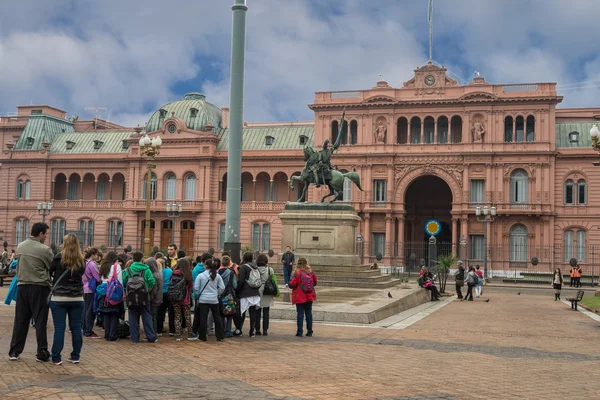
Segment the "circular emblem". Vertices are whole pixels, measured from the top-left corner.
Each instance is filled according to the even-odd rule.
[[[429,75],[425,77],[424,81],[426,85],[431,86],[435,83],[435,77],[433,75]]]
[[[174,124],[169,124],[167,128],[169,133],[175,133],[176,129],[176,125]]]
[[[425,229],[426,233],[433,236],[437,236],[441,231],[441,223],[435,219],[431,219],[425,223]]]

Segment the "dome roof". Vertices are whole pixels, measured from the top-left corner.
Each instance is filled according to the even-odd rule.
[[[146,126],[146,132],[152,132],[162,129],[164,121],[174,116],[176,118],[183,120],[188,128],[194,130],[204,130],[206,125],[211,125],[217,128],[221,126],[222,113],[220,108],[206,101],[203,94],[193,92],[184,95],[183,100],[174,101],[165,105],[152,114]]]

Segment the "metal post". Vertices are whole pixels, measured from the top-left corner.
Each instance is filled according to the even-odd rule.
[[[487,264],[488,241],[487,240],[487,219],[483,221],[484,235],[484,257],[483,261],[484,267],[484,276],[487,280],[488,277]]]
[[[241,248],[240,233],[241,207],[241,172],[242,150],[243,108],[244,70],[245,54],[246,18],[248,8],[245,0],[235,0],[232,10],[233,17],[231,59],[230,88],[230,111],[228,161],[226,209],[226,224],[224,250],[229,252],[233,261],[239,264]]]
[[[171,243],[175,243],[175,226],[176,218],[174,215],[172,218],[172,228]]]
[[[151,189],[152,167],[150,158],[149,156],[148,161],[146,191],[146,208],[145,221],[144,244],[144,255],[148,257],[150,256],[150,218],[151,196]]]

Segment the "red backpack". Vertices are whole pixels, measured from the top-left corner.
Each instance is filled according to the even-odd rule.
[[[303,292],[308,294],[313,292],[314,290],[313,281],[313,277],[312,273],[308,274],[303,272],[299,272],[300,276],[300,287]]]

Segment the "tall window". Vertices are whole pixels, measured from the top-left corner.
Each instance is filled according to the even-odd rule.
[[[470,195],[470,203],[483,203],[485,200],[485,180],[471,180]]]
[[[334,143],[336,142],[338,136],[339,130],[339,125],[338,121],[333,121],[331,127],[331,142]]]
[[[343,201],[348,202],[352,200],[352,181],[348,178],[344,178],[343,191]]]
[[[587,192],[587,188],[586,181],[582,179],[580,179],[577,184],[577,191],[578,195],[577,200],[577,204],[581,205],[585,205],[586,204]]]
[[[516,138],[516,142],[523,142],[524,140],[524,128],[525,130],[524,123],[524,118],[521,116],[517,116],[515,122]]]
[[[97,187],[96,200],[105,200],[105,195],[106,187],[105,182],[102,182],[98,181],[97,183]]]
[[[510,230],[510,236],[509,240],[510,250],[510,261],[527,262],[528,258],[528,230],[524,225],[520,224],[515,224]]]
[[[55,246],[59,246],[63,244],[65,233],[66,235],[66,221],[61,219],[56,219],[51,222],[51,244],[54,244]]]
[[[84,246],[93,246],[94,232],[94,221],[92,220],[80,220],[79,223],[79,231],[83,233],[83,238],[84,238],[83,242]]]
[[[410,125],[411,135],[411,143],[414,144],[419,144],[421,140],[421,122],[420,118],[416,117],[412,117]]]
[[[380,255],[383,257],[385,256],[385,233],[372,233],[372,256],[378,257],[376,256]]]
[[[385,202],[386,200],[386,180],[374,180],[374,186],[373,197],[374,195],[373,201],[378,202]]]
[[[574,184],[572,180],[568,180],[565,182],[564,191],[564,202],[566,205],[570,205],[574,204]]]
[[[526,171],[522,169],[517,169],[511,174],[511,178],[510,199],[511,203],[528,203],[528,183],[529,179]]]
[[[346,145],[348,142],[348,121],[344,121],[343,125],[342,126],[342,130],[341,145]]]
[[[532,116],[528,116],[526,120],[526,141],[529,142],[534,142],[535,136],[535,118]]]
[[[448,118],[444,116],[443,116],[438,119],[437,125],[438,123],[438,143],[443,144],[448,143]]]
[[[470,235],[470,258],[473,260],[483,260],[485,252],[485,244],[483,235]]]
[[[20,179],[17,183],[16,190],[16,198],[19,199],[30,199],[31,193],[31,182],[28,180],[24,181]]]
[[[73,182],[69,182],[68,191],[68,200],[78,200],[79,190],[79,184],[81,184],[77,181]]]
[[[577,233],[577,258],[579,262],[584,262],[586,258],[586,232],[580,229]]]
[[[225,235],[225,223],[220,223],[219,225],[218,244],[218,249],[224,249]]]
[[[508,116],[506,117],[505,118],[505,142],[512,142],[513,138],[513,120],[512,116]]]
[[[108,226],[108,247],[113,247],[115,248],[123,245],[123,222],[118,220],[110,220]]]
[[[256,223],[252,225],[252,246],[254,251],[258,251],[262,252],[264,251],[268,251],[270,247],[270,225],[266,223],[260,224],[261,223]]]
[[[175,200],[176,198],[177,181],[176,176],[172,173],[170,173],[166,176],[165,181],[165,200]]]
[[[354,145],[357,144],[357,138],[358,124],[356,120],[352,120],[350,124],[350,144]]]
[[[157,194],[157,179],[156,175],[152,172],[151,179],[151,184],[150,188],[151,196],[150,195],[151,200],[156,200]],[[145,175],[144,180],[142,184],[142,199],[146,201],[147,183],[147,175]]]
[[[17,219],[15,222],[15,238],[16,242],[15,242],[18,246],[22,241],[26,240],[29,234],[29,220],[27,219]]]
[[[276,193],[277,189],[275,181],[269,181],[265,183],[265,195],[264,197],[266,202],[275,201],[276,201]]]
[[[568,262],[572,257],[573,259],[574,232],[570,230],[564,232],[564,259]]]
[[[195,174],[188,174],[185,179],[185,197],[184,195],[185,200],[195,200],[196,198],[196,178]]]

